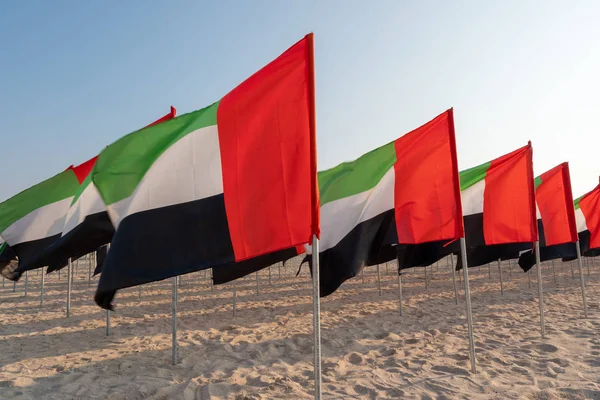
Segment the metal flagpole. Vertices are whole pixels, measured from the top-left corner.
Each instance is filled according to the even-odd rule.
[[[110,319],[111,315],[110,314],[110,310],[107,309],[106,312],[106,336],[110,336],[111,330],[111,326]]]
[[[259,278],[258,271],[255,273],[256,277],[256,294],[258,297],[260,293],[259,290]]]
[[[590,262],[589,258],[586,257],[587,271],[588,278],[590,278]]]
[[[111,312],[108,308],[106,311],[106,336],[110,336],[111,330],[111,324],[110,319],[111,315],[110,312]],[[110,249],[110,244],[111,243],[107,244],[107,256]]]
[[[237,284],[234,280],[233,285],[233,319],[237,318],[236,317],[237,309],[236,299],[237,301],[237,294],[236,290],[237,286]]]
[[[500,280],[501,295],[503,295],[503,277],[501,265],[501,259],[498,259],[498,265]]]
[[[449,261],[452,273],[453,282],[455,295],[455,304],[457,304],[458,306],[459,300],[458,289],[456,281],[456,275],[453,258],[453,254],[451,252]]]
[[[469,344],[471,365],[471,373],[477,373],[476,364],[475,347],[474,343],[472,313],[471,305],[470,290],[468,276],[468,268],[466,250],[466,246],[465,237],[460,238],[461,258],[463,270],[464,277],[465,291],[465,298],[468,327]]]
[[[491,282],[491,263],[488,263],[488,269],[489,279]]]
[[[319,240],[316,235],[313,235],[312,244],[313,289],[313,319],[314,341],[314,366],[315,388],[315,400],[321,400],[321,385],[322,381],[321,374],[321,343],[320,320],[320,303],[319,258]]]
[[[42,268],[41,282],[41,286],[40,301],[40,308],[43,308],[44,306],[44,291],[45,277],[45,273]]]
[[[578,264],[579,269],[580,281],[584,311],[584,317],[587,318],[588,316],[588,311],[586,295],[585,288],[585,284],[583,272],[582,261],[580,246],[579,239],[576,243],[576,247]]]
[[[558,286],[556,272],[555,263],[553,259],[551,262],[553,274],[553,277],[555,286]]]
[[[399,310],[400,316],[403,316],[403,301],[402,282],[402,277],[400,271],[398,271],[398,284],[399,304]]]
[[[88,260],[88,287],[92,286],[91,285],[92,273],[92,264],[93,260],[92,257],[92,253],[89,253],[87,258]]]
[[[425,284],[425,288],[428,289],[428,285],[427,272],[427,266],[425,266],[424,269],[424,276]]]
[[[177,278],[176,276],[172,278],[173,285],[172,290],[172,364],[175,365],[177,364],[177,313],[178,291]]]
[[[377,276],[378,292],[380,297],[382,295],[381,290],[381,281],[380,270],[380,266],[381,265],[377,264]]]
[[[571,267],[572,279],[576,279],[575,278],[573,267],[573,261],[569,261],[570,267]]]
[[[68,260],[68,281],[67,300],[66,317],[69,318],[70,316],[71,296],[72,277],[71,273],[72,267],[72,261],[70,257]]]
[[[543,296],[542,279],[542,275],[540,259],[539,241],[535,241],[535,251],[537,268],[538,284],[538,292],[540,313],[541,335],[543,337],[545,337],[545,328],[544,311]]]
[[[24,293],[24,297],[27,297],[28,295],[28,271],[25,271],[25,278]]]

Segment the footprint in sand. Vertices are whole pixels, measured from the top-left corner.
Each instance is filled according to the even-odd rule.
[[[352,364],[355,365],[359,365],[364,364],[364,360],[362,356],[358,353],[354,352],[355,353],[351,353],[348,357],[348,361]]]

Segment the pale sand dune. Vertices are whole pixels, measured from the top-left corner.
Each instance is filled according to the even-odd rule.
[[[110,337],[105,336],[105,313],[92,303],[95,281],[88,288],[86,267],[79,268],[74,285],[71,319],[65,319],[66,272],[58,282],[56,273],[46,279],[47,293],[44,311],[39,309],[39,274],[29,273],[29,297],[23,298],[23,281],[14,294],[10,282],[0,292],[0,399],[299,399],[312,397],[313,358],[311,281],[307,272],[295,278],[296,267],[282,268],[283,279],[278,278],[278,267],[272,267],[272,286],[268,286],[268,272],[261,272],[260,296],[256,296],[254,275],[238,283],[238,317],[232,321],[232,284],[211,290],[202,272],[182,277],[179,306],[179,365],[171,366],[170,280],[143,286],[141,301],[136,287],[119,293]],[[557,263],[559,287],[554,287],[551,269],[544,267],[547,339],[540,339],[536,278],[533,273],[531,289],[525,275],[513,266],[511,277],[504,263],[505,295],[500,295],[497,266],[493,264],[490,282],[487,267],[470,269],[473,309],[479,374],[470,375],[464,301],[455,306],[451,274],[443,261],[434,273],[428,289],[424,288],[423,268],[404,274],[404,317],[398,315],[397,286],[391,262],[388,275],[382,265],[382,297],[378,295],[375,268],[368,268],[365,284],[360,276],[345,284],[337,293],[322,301],[323,373],[323,398],[506,399],[600,398],[600,285],[600,266],[593,266],[588,292],[590,319],[583,319],[578,281],[572,279],[569,265]]]

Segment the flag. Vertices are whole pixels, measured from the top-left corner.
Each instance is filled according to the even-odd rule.
[[[460,172],[462,208],[464,218],[465,234],[469,266],[477,266],[512,255],[517,257],[520,251],[530,248],[537,239],[538,234],[537,229],[531,144],[530,144],[484,164]],[[457,242],[449,245],[439,241],[416,246],[402,245],[398,246],[398,255],[401,269],[419,266],[427,266],[451,253],[459,254],[460,250]],[[388,238],[386,243],[393,243],[394,238]],[[462,261],[458,256],[458,266]]]
[[[536,201],[541,219],[539,234],[540,250],[540,260],[544,261],[561,258],[572,255],[576,252],[574,243],[578,240],[577,226],[573,201],[568,163],[565,162],[544,173],[535,179],[536,195]],[[519,264],[526,273],[537,262],[533,249],[521,254],[519,258]]]
[[[575,214],[580,245],[582,255],[589,257],[594,257],[600,253],[600,223],[598,215],[600,197],[600,184],[596,188],[584,195],[574,201]],[[571,261],[577,258],[574,247],[571,254],[563,255],[563,261]]]
[[[320,245],[320,288],[322,297],[331,294],[346,280],[358,274],[363,267],[371,263],[381,245],[387,230],[392,224],[395,228],[397,241],[403,243],[423,243],[431,241],[449,241],[457,239],[463,235],[453,118],[453,110],[448,110],[427,123],[392,142],[368,153],[355,160],[319,173],[318,177],[320,192],[322,235]]]
[[[318,205],[316,198],[316,159],[314,139],[312,35],[308,35],[217,102],[207,107],[128,135],[106,148],[100,155],[93,172],[92,180],[104,201],[116,230],[103,266],[95,299],[101,307],[110,308],[116,290],[220,265],[246,260],[309,243],[313,233],[318,233]]]
[[[48,273],[65,266],[64,261],[70,258],[74,260],[94,251],[99,247],[110,242],[115,230],[109,217],[104,203],[91,179],[91,174],[88,174],[76,191],[67,213],[60,237],[32,260],[26,264],[22,264],[19,268],[20,272],[45,266],[49,266]],[[147,126],[155,125],[175,117],[176,109],[172,106],[170,113]],[[97,156],[84,163],[86,170],[91,171],[97,160]]]
[[[77,189],[89,173],[91,167],[89,163],[85,163],[76,167],[71,166],[61,173],[34,186],[16,195],[0,204],[0,229],[1,235],[8,245],[10,245],[18,257],[19,261],[19,268],[33,260],[42,251],[60,237],[67,212]],[[17,281],[20,274],[16,274]]]

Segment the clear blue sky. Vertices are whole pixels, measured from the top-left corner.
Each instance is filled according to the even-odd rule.
[[[182,114],[209,105],[310,31],[315,32],[319,170],[354,158],[413,129],[453,105],[455,109],[460,169],[482,163],[533,141],[536,175],[563,161],[570,161],[575,196],[594,188],[600,174],[599,140],[600,88],[600,1],[574,1],[382,1],[329,0],[325,1],[198,1],[99,1],[0,1],[0,140],[2,147],[0,201],[98,153],[105,145],[167,113],[171,104]]]

